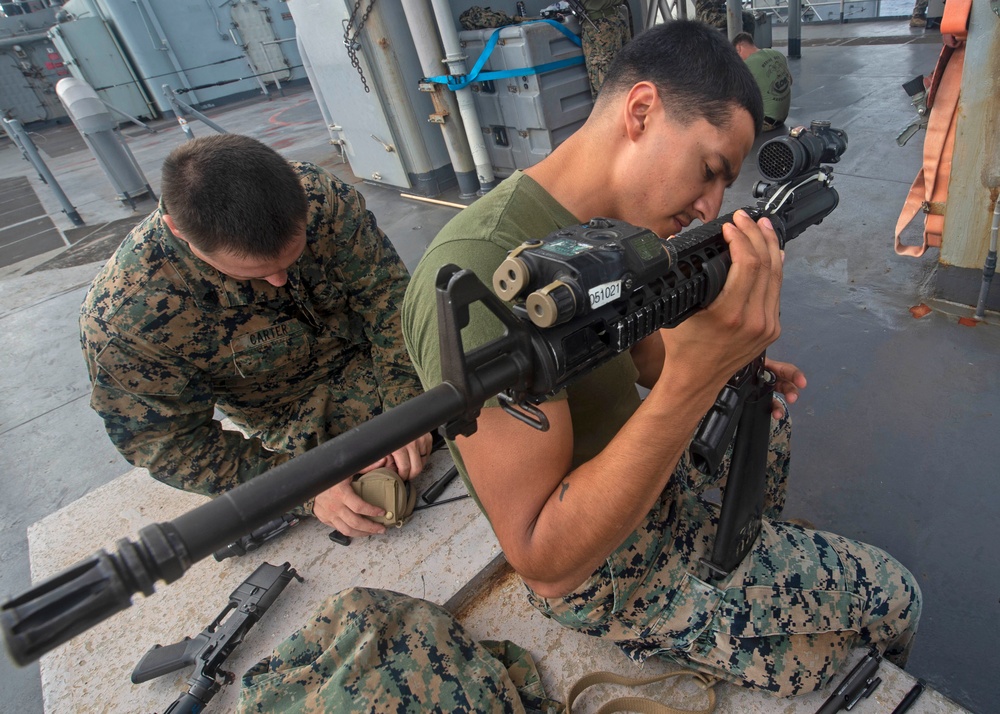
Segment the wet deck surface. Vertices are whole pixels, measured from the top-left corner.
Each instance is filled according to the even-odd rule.
[[[925,604],[921,628],[908,671],[975,713],[994,711],[995,642],[1000,638],[1000,569],[995,551],[1000,520],[995,444],[998,426],[1000,332],[997,315],[976,327],[959,324],[961,309],[926,299],[926,286],[936,267],[935,253],[919,260],[897,257],[892,250],[892,227],[920,160],[919,138],[899,149],[893,139],[914,114],[900,84],[932,68],[938,51],[937,34],[910,30],[904,21],[804,27],[803,58],[792,63],[795,80],[790,124],[825,118],[848,133],[851,145],[835,173],[842,204],[830,218],[789,245],[785,269],[782,338],[769,353],[802,366],[811,381],[795,408],[794,455],[787,514],[813,520],[817,526],[884,547],[912,570],[922,586]],[[0,179],[27,178],[54,224],[77,243],[0,269],[0,433],[3,443],[0,593],[14,596],[30,583],[26,530],[31,525],[130,470],[108,441],[99,418],[89,410],[87,377],[78,344],[76,314],[90,280],[124,234],[154,207],[151,201],[140,202],[134,212],[114,200],[114,191],[84,147],[73,150],[72,132],[63,127],[38,132],[43,138],[53,134],[51,155],[36,136],[38,148],[88,226],[74,229],[31,167],[8,145],[0,145]],[[207,114],[230,131],[260,137],[291,159],[311,160],[359,183],[331,146],[311,92],[299,88],[281,97],[218,108]],[[456,210],[400,198],[397,190],[360,184],[370,207],[411,269],[434,235]],[[160,161],[185,138],[175,122],[156,122],[157,134],[127,129],[130,147],[157,192]],[[0,677],[10,711],[41,712],[42,702],[37,665],[18,672],[4,657]],[[748,204],[755,173],[749,160],[722,210]],[[909,310],[924,302],[932,310],[919,319]],[[782,28],[775,28],[775,46],[782,47]],[[211,132],[195,121],[196,136]]]

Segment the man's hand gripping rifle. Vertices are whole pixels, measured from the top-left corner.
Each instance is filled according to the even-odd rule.
[[[119,539],[116,554],[102,550],[0,606],[0,623],[11,659],[23,666],[130,605],[133,593],[153,594],[156,581],[174,582],[199,560],[286,513],[385,455],[444,424],[448,438],[473,433],[483,403],[499,393],[508,411],[540,428],[546,427],[542,412],[533,406],[657,330],[676,325],[713,301],[722,289],[731,261],[721,230],[731,214],[663,241],[647,230],[604,219],[559,232],[511,254],[523,264],[505,262],[500,294],[517,301],[513,311],[471,272],[452,265],[441,267],[436,280],[443,381],[438,386],[174,519],[142,527],[136,540]],[[839,199],[831,184],[833,171],[822,163],[835,163],[847,146],[846,134],[820,121],[763,144],[756,160],[765,181],[754,188],[758,203],[749,209],[751,216],[769,216],[783,244],[834,211]],[[481,303],[505,325],[505,335],[465,353],[461,332],[473,303]],[[766,380],[760,359],[729,384],[740,395]],[[719,420],[709,413],[705,423],[726,422],[724,432],[733,428],[739,401],[724,391],[714,411],[733,416]],[[730,439],[709,429],[702,452],[709,467]]]
[[[539,328],[535,366],[529,382],[500,393],[501,406],[512,416],[539,429],[548,429],[545,415],[533,406],[661,328],[672,328],[713,301],[721,291],[732,261],[721,227],[734,219],[732,213],[664,241],[648,230],[602,217],[524,243],[509,254],[493,275],[494,292],[512,305],[518,318]],[[764,353],[731,378],[698,428],[690,448],[696,467],[708,474],[715,473],[731,443],[733,454],[712,559],[704,561],[712,577],[725,577],[744,557],[758,536],[764,500],[770,414],[775,376],[764,368]],[[745,209],[754,219],[769,217],[782,245],[822,220],[838,206],[839,196],[831,186],[832,170],[821,163],[837,161],[847,146],[847,135],[823,122],[813,122],[812,127],[792,129],[789,135],[766,142],[758,152],[758,169],[765,180],[753,188],[759,203]]]
[[[488,291],[482,301],[509,327],[508,332],[526,333],[533,357],[532,372],[518,385],[502,391],[502,405],[516,417],[545,429],[544,419],[533,406],[661,328],[672,328],[712,302],[722,289],[732,260],[721,227],[734,218],[731,213],[665,240],[648,230],[610,219],[596,218],[585,224],[560,230],[542,239],[527,241],[513,251],[492,276],[495,293],[512,304],[517,321],[504,318]],[[837,162],[848,144],[846,134],[824,122],[813,122],[810,128],[799,127],[762,145],[757,157],[758,168],[764,179],[753,187],[758,204],[745,208],[752,218],[769,217],[783,246],[810,226],[819,223],[837,207],[840,198],[832,186],[832,168],[820,164]],[[464,368],[446,367],[446,380],[456,371],[467,372],[483,359],[471,360],[478,352],[497,353],[497,342],[468,354]],[[468,273],[446,265],[438,276],[439,287]],[[450,317],[439,308],[439,322],[446,325]],[[514,346],[510,353],[525,351]]]

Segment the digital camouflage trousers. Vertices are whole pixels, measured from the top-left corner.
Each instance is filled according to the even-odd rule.
[[[791,696],[819,689],[839,671],[853,648],[874,644],[897,666],[905,663],[921,610],[920,590],[911,574],[898,562],[879,549],[826,532],[814,531],[779,521],[784,504],[789,464],[790,423],[787,416],[772,423],[765,516],[757,543],[740,564],[724,580],[704,581],[700,559],[710,557],[720,508],[705,498],[707,491],[724,484],[729,463],[722,464],[720,480],[714,481],[692,468],[685,454],[657,504],[633,533],[581,587],[565,597],[545,599],[529,591],[529,600],[545,615],[572,629],[613,640],[628,656],[640,663],[652,655],[664,656],[683,665],[779,696]]]
[[[592,96],[596,97],[611,64],[617,54],[630,39],[630,30],[627,20],[616,12],[607,16],[592,19],[584,18],[581,23],[581,40]]]

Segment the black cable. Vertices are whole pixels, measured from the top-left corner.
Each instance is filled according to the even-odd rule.
[[[184,72],[218,65],[237,60],[246,59],[242,56],[240,56],[183,69]],[[159,78],[178,74],[176,70],[174,71],[148,77],[138,77],[144,81],[150,81]],[[95,90],[104,90],[137,83],[134,81],[124,83],[99,87],[95,87]]]
[[[429,508],[465,499],[469,498],[469,494],[467,493],[462,495],[438,501],[424,505],[415,507],[413,511],[425,510]]]
[[[206,84],[188,88],[181,88],[173,90],[175,93],[180,94],[201,89],[227,84],[240,81],[252,79],[276,73],[283,70],[274,70],[270,71],[251,75],[234,79],[224,80],[214,83]],[[297,65],[295,66],[285,66],[289,70],[301,67],[304,65]]]
[[[172,89],[174,93],[181,94],[206,88],[247,80],[253,79],[277,73],[287,69],[288,71],[303,67],[303,65],[286,65],[282,68],[227,80],[221,80],[218,82],[200,85],[193,87]],[[97,88],[101,90],[130,85],[136,85],[143,89],[146,88],[140,86],[138,81],[131,81],[120,84]],[[155,76],[150,78],[140,77],[142,81],[150,81],[158,78],[177,74],[177,71]],[[191,71],[186,68],[181,71]],[[203,68],[211,65],[202,65]]]

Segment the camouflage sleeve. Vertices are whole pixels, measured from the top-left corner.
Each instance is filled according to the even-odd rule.
[[[214,397],[198,371],[182,360],[133,336],[112,330],[100,320],[84,313],[81,319],[81,339],[92,385],[91,406],[104,420],[106,430],[117,449],[132,465],[147,468],[155,478],[173,487],[207,495],[217,495],[287,460],[288,456],[266,450],[258,439],[248,439],[238,432],[225,431],[214,417]]]
[[[400,311],[409,278],[407,270],[391,243],[378,226],[374,215],[367,210],[364,198],[355,188],[329,177],[328,190],[337,198],[328,204],[333,207],[328,229],[336,233],[337,254],[334,267],[347,295],[349,308],[361,321],[370,349],[371,362],[383,404],[387,410],[421,393],[420,384],[405,347],[402,334]]]

